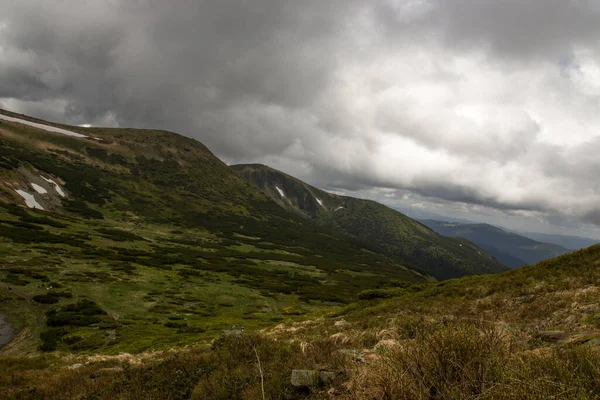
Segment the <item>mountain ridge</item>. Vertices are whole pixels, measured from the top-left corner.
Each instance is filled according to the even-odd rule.
[[[439,279],[444,279],[471,274],[497,272],[504,270],[502,266],[470,242],[442,237],[426,226],[393,209],[371,200],[365,200],[328,193],[312,186],[290,175],[261,164],[239,164],[230,167],[253,182],[282,207],[314,220],[321,225],[336,231],[355,236],[364,242],[369,243],[408,265],[427,271]]]
[[[540,242],[497,227],[486,223],[477,223],[467,224],[456,222],[450,222],[430,220],[422,220],[420,221],[442,235],[452,237],[462,237],[471,241],[479,246],[500,261],[512,268],[520,267],[525,265],[534,264],[545,259],[552,258],[570,252],[571,250],[552,244]]]
[[[232,324],[241,321],[250,329],[259,329],[287,316],[298,316],[316,309],[354,301],[360,291],[382,286],[393,280],[424,282],[433,278],[372,250],[353,237],[333,232],[282,208],[252,184],[238,175],[196,140],[165,131],[107,128],[71,127],[0,111],[0,257],[0,281],[10,288],[9,302],[0,303],[0,311],[16,329],[33,329],[27,340],[3,347],[3,352],[70,351],[139,351],[211,338]]]

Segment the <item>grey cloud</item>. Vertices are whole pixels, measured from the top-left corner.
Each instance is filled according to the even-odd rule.
[[[553,115],[562,108],[543,109],[551,97],[565,97],[565,115],[575,122],[593,118],[594,82],[577,49],[588,48],[593,59],[600,30],[598,8],[593,1],[468,1],[407,0],[402,2],[346,0],[165,1],[155,0],[84,2],[28,0],[0,0],[0,105],[37,116],[75,124],[86,123],[170,129],[198,139],[228,162],[265,162],[322,187],[361,192],[376,187],[410,190],[425,198],[490,207],[500,210],[536,210],[550,215],[564,208],[572,216],[596,221],[594,201],[600,190],[592,183],[600,168],[594,157],[599,138],[569,149],[552,141]],[[455,108],[466,103],[482,104],[483,123],[456,115]],[[501,180],[482,177],[486,168],[498,168]],[[569,193],[584,192],[586,201],[577,203]],[[538,107],[546,114],[537,120],[529,111]],[[585,85],[586,95],[574,83]]]
[[[588,212],[583,216],[585,220],[586,220],[597,225],[600,225],[600,209],[595,209],[597,210],[592,210]]]
[[[527,59],[548,56],[559,58],[569,56],[573,45],[582,44],[594,44],[600,37],[600,6],[594,0],[499,0],[495,1],[475,0],[461,0],[445,1],[429,0],[425,3],[436,4],[431,10],[413,23],[414,28],[421,28],[426,32],[433,25],[438,27],[437,34],[448,46],[486,47],[501,54]],[[388,26],[394,27],[399,22],[392,18],[388,8],[383,15],[387,15]]]

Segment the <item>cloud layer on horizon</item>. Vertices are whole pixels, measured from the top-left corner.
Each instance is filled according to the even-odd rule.
[[[433,204],[457,203],[475,209],[485,207],[512,215],[544,216],[552,221],[572,218],[600,225],[600,190],[596,181],[600,173],[600,69],[600,7],[591,0],[474,1],[404,0],[359,1],[355,0],[317,0],[191,1],[167,2],[156,0],[89,2],[26,0],[18,2],[0,0],[0,107],[66,123],[164,128],[197,138],[228,162],[264,162],[325,188],[352,191],[371,191],[377,199],[401,201],[408,192]]]

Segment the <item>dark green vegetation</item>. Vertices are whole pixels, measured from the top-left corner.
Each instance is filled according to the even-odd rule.
[[[21,124],[0,121],[0,283],[0,310],[22,333],[2,351],[8,355],[52,350],[115,353],[122,351],[141,351],[212,339],[234,322],[253,330],[327,306],[352,302],[361,290],[384,287],[391,280],[425,281],[430,278],[366,247],[354,237],[335,234],[282,208],[215,157],[199,142],[169,132],[126,129],[92,129],[65,127],[86,134],[91,138],[77,138],[44,131]],[[26,209],[16,189],[33,194],[45,211]],[[48,180],[56,182],[66,195],[64,199]],[[47,193],[36,193],[32,184],[43,187]],[[82,312],[74,309],[84,304]]]
[[[421,222],[438,233],[444,236],[455,237],[461,237],[471,241],[501,262],[509,267],[514,268],[536,263],[540,261],[558,256],[568,252],[571,250],[552,244],[539,242],[517,234],[505,231],[501,229],[488,224],[466,224],[454,222],[447,222],[431,220],[421,220]]]
[[[366,243],[375,251],[386,254],[401,263],[423,270],[439,279],[445,279],[473,274],[489,273],[502,271],[507,269],[470,241],[443,237],[420,223],[395,210],[373,201],[335,195],[322,191],[286,174],[263,165],[254,164],[250,165],[237,165],[232,168],[257,185],[276,202],[286,209],[310,219],[327,228],[340,233],[351,235]],[[279,193],[278,189],[282,190],[284,197]]]
[[[390,298],[365,300],[323,317],[283,324],[259,334],[223,335],[210,346],[197,346],[176,351],[137,355],[60,357],[54,356],[0,360],[0,396],[9,399],[119,398],[136,399],[352,399],[600,399],[600,307],[600,267],[600,245],[502,274],[461,278],[439,283],[411,284],[392,282],[387,289]],[[330,385],[302,388],[293,387],[290,378],[293,369],[334,371],[335,376]]]

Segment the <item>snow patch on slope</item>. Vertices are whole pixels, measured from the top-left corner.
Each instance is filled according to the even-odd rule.
[[[343,206],[340,206],[338,207],[333,211],[337,211],[344,208]]]
[[[318,198],[315,197],[315,198],[319,205],[323,207],[323,205],[322,201]]]
[[[282,198],[285,198],[286,197],[283,191],[283,190],[276,186],[275,187],[275,188],[278,192]]]
[[[21,190],[15,190],[19,195],[25,199],[26,204],[29,208],[33,208],[43,210],[45,209],[36,201],[34,196],[31,194],[25,191]]]
[[[45,181],[54,185],[56,191],[61,197],[65,197],[65,194],[60,185],[51,179],[41,176],[41,178],[45,180]]]
[[[82,138],[86,138],[87,136],[82,134],[70,131],[60,128],[43,124],[33,122],[0,114],[0,119],[8,121],[20,123],[51,132],[55,132],[74,137]]]
[[[47,192],[47,190],[41,186],[35,183],[31,183],[31,185],[36,192],[40,194],[46,194]]]

